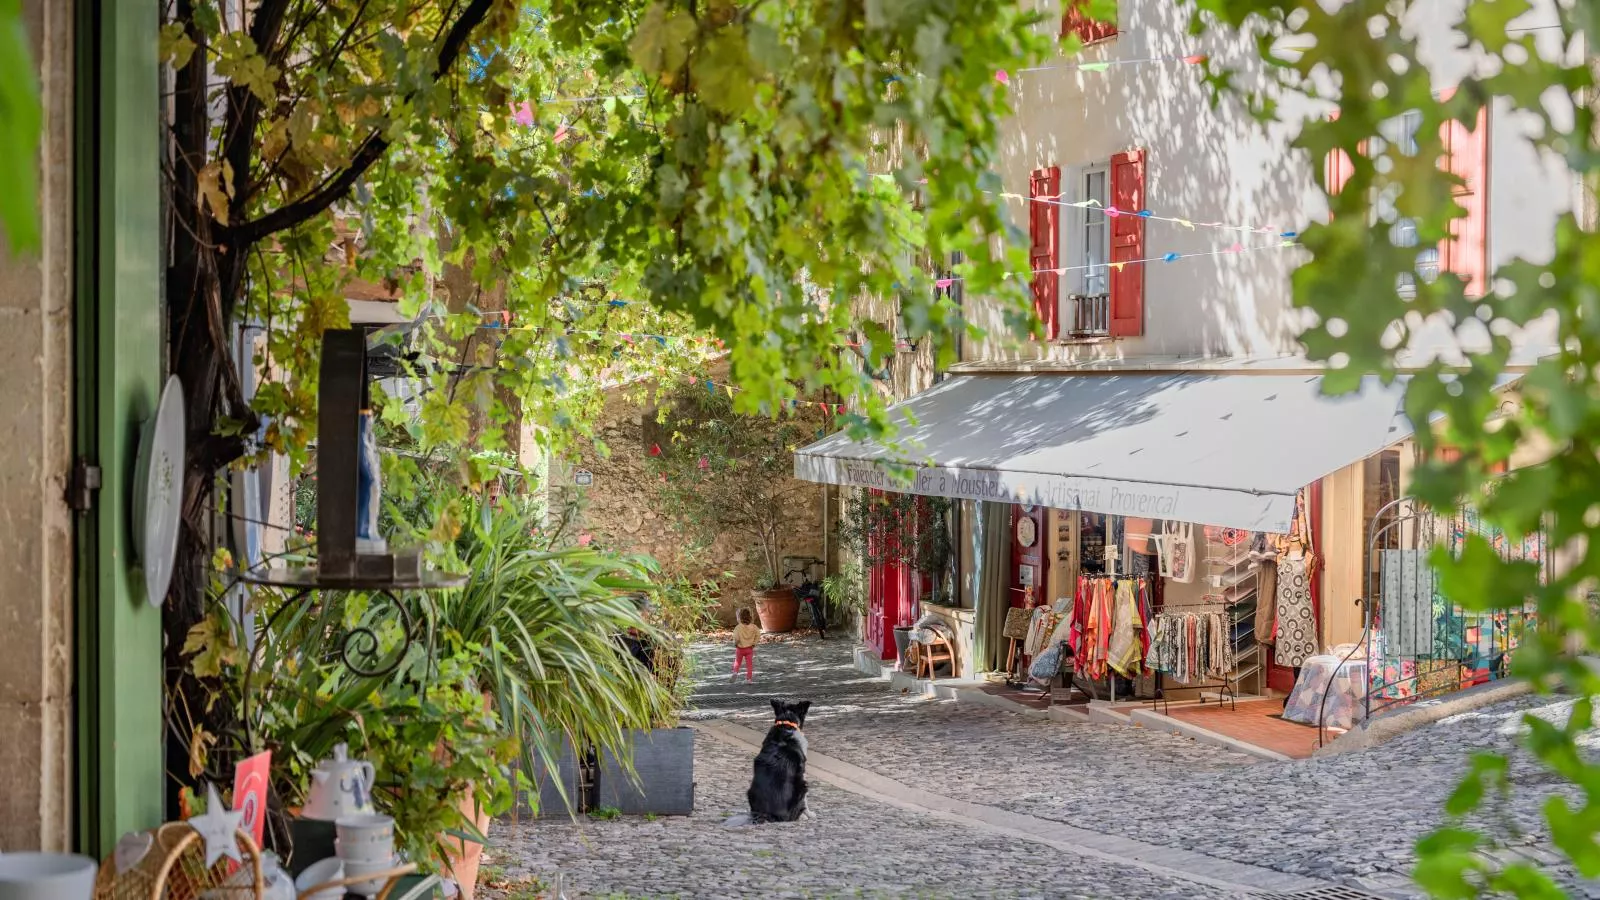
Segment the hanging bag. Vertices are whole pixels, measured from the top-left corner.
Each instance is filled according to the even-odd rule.
[[[1188,523],[1169,522],[1164,523],[1158,546],[1160,550],[1160,574],[1176,582],[1188,583],[1193,581],[1195,573],[1195,543],[1192,525]]]

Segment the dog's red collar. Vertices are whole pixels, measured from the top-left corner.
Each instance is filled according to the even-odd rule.
[[[798,731],[801,730],[801,726],[796,722],[788,720],[779,720],[774,723],[774,727],[781,726],[788,726]]]

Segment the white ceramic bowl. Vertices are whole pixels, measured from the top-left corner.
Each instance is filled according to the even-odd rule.
[[[89,900],[93,895],[98,863],[87,856],[54,853],[21,852],[0,854],[0,900]]]
[[[304,893],[309,889],[318,885],[344,878],[344,862],[337,857],[330,857],[319,861],[306,868],[295,881],[295,886],[301,900],[342,900],[343,888],[332,888],[312,894]]]

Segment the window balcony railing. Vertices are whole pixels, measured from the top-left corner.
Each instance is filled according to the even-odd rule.
[[[1062,338],[1075,339],[1109,337],[1110,323],[1110,298],[1108,293],[1087,295],[1083,294],[1070,294],[1065,298],[1062,311]]]

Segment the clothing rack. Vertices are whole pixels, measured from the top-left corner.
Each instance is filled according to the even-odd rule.
[[[1163,603],[1155,615],[1176,616],[1191,613],[1199,615],[1215,613],[1220,616],[1226,650],[1225,667],[1208,666],[1205,672],[1222,675],[1181,681],[1171,677],[1170,673],[1157,670],[1157,690],[1151,706],[1162,704],[1164,714],[1171,704],[1166,691],[1170,687],[1199,691],[1202,705],[1208,700],[1207,691],[1214,693],[1218,703],[1236,707],[1241,685],[1246,679],[1260,679],[1262,672],[1260,647],[1256,640],[1254,629],[1259,582],[1256,568],[1252,566],[1251,543],[1249,539],[1233,544],[1207,536],[1201,579],[1205,593],[1199,600],[1172,606]],[[1169,684],[1163,686],[1164,677]]]
[[[1116,702],[1116,680],[1120,677],[1136,683],[1149,673],[1144,664],[1149,649],[1148,626],[1158,602],[1159,582],[1152,576],[1081,574],[1077,581],[1069,643],[1073,651],[1073,675],[1095,684],[1106,683],[1110,702]]]

